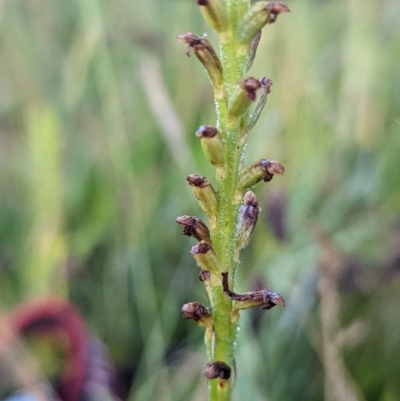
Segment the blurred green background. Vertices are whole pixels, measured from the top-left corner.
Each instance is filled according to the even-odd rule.
[[[201,328],[181,319],[180,305],[191,300],[207,303],[195,263],[188,251],[195,241],[183,236],[174,219],[183,214],[203,216],[184,178],[193,172],[213,179],[213,170],[205,161],[194,133],[200,124],[215,124],[212,93],[205,74],[195,57],[185,57],[186,48],[174,38],[183,33],[206,34],[216,46],[215,35],[205,26],[194,1],[182,0],[113,1],[97,0],[1,0],[0,5],[0,304],[3,313],[24,300],[51,293],[68,297],[80,309],[92,331],[106,344],[119,375],[121,394],[131,400],[196,401],[206,399],[206,384],[201,372],[206,364]],[[395,401],[400,399],[400,312],[400,4],[398,0],[292,0],[288,4],[292,11],[265,29],[251,75],[271,77],[274,84],[262,117],[250,136],[245,160],[248,165],[264,157],[278,160],[286,166],[285,175],[255,189],[263,211],[251,246],[243,252],[237,290],[241,292],[266,286],[285,295],[287,308],[242,313],[242,327],[238,336],[236,400],[301,401]]]

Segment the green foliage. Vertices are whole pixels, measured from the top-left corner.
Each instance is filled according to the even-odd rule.
[[[207,304],[189,249],[193,242],[183,238],[174,220],[180,214],[197,215],[197,205],[183,177],[195,172],[212,178],[213,168],[205,161],[195,133],[199,125],[214,123],[212,95],[202,66],[184,57],[183,46],[172,38],[189,30],[214,42],[214,33],[205,29],[195,5],[187,0],[107,3],[90,0],[61,2],[12,0],[0,4],[0,291],[3,310],[35,294],[68,292],[98,336],[106,343],[117,366],[133,378],[128,396],[135,401],[157,399],[183,401],[206,398],[204,379],[198,375],[206,363],[200,330],[195,330],[179,316],[181,304],[191,299]],[[340,351],[348,373],[366,400],[390,401],[400,398],[400,364],[394,356],[400,347],[398,329],[399,256],[400,146],[400,80],[397,61],[400,50],[399,12],[396,0],[381,2],[310,0],[287,3],[293,12],[263,34],[251,75],[270,77],[274,82],[266,106],[251,134],[245,158],[247,164],[269,155],[285,164],[286,173],[258,195],[262,212],[250,247],[244,252],[237,282],[238,292],[267,285],[283,294],[288,304],[281,314],[256,312],[243,314],[238,341],[238,368],[237,399],[321,400],[328,385],[324,380],[321,304],[317,288],[322,252],[333,244],[338,251],[329,260],[340,260],[338,333],[344,334]],[[322,240],[317,230],[326,233],[329,239]]]

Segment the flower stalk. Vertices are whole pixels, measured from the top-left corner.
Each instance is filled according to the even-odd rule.
[[[200,268],[200,280],[204,283],[211,306],[206,308],[195,302],[186,304],[183,309],[185,319],[193,319],[206,330],[205,339],[209,361],[203,374],[208,380],[209,401],[230,401],[232,396],[234,369],[234,348],[241,309],[258,306],[269,309],[276,305],[285,306],[283,296],[267,289],[239,294],[234,292],[235,279],[241,250],[248,245],[255,228],[260,210],[256,197],[249,189],[261,181],[270,182],[274,175],[284,173],[284,168],[279,162],[264,159],[247,167],[242,166],[248,131],[254,127],[266,103],[267,95],[271,92],[272,81],[264,77],[260,79],[246,76],[255,56],[262,29],[265,25],[276,21],[278,15],[290,10],[284,3],[259,1],[253,4],[248,0],[196,0],[206,23],[218,33],[220,56],[216,53],[212,45],[207,39],[188,33],[177,38],[186,43],[206,69],[214,90],[217,117],[216,128],[206,125],[201,126],[196,134],[199,138],[206,157],[216,170],[216,190],[205,177],[193,174],[186,178],[201,206],[209,219],[209,227],[197,217],[183,216],[177,218],[177,223],[184,226],[184,234],[194,237],[199,242],[191,248],[191,253]]]

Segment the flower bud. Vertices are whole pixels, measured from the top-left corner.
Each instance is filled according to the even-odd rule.
[[[200,241],[199,243],[192,247],[190,252],[195,259],[198,263],[199,267],[203,270],[210,272],[218,272],[219,268],[217,255],[212,247],[204,241]]]
[[[221,137],[217,129],[213,127],[205,125],[201,125],[196,133],[196,136],[201,139],[201,144],[204,152],[206,156],[213,165],[217,167],[224,167],[225,161],[224,146],[222,142]]]
[[[268,94],[271,92],[272,80],[265,77],[260,80],[261,84],[261,88],[257,92],[257,100],[251,104],[244,119],[243,130],[246,132],[251,130],[255,125],[266,103]]]
[[[224,4],[222,0],[196,0],[204,19],[209,26],[214,29],[218,32],[222,32],[226,30],[228,23],[228,19],[226,9]]]
[[[279,14],[291,11],[283,2],[275,2],[257,1],[250,9],[244,17],[238,28],[240,43],[250,43],[265,25],[275,22]]]
[[[206,368],[203,373],[206,378],[209,379],[215,379],[219,378],[224,380],[228,380],[230,378],[231,374],[231,370],[230,366],[223,362],[219,361],[216,361],[211,363],[207,363]]]
[[[213,327],[213,320],[210,311],[199,303],[197,302],[191,302],[183,305],[182,310],[183,316],[182,314],[183,319],[190,319],[195,321],[199,326],[204,327]]]
[[[197,241],[202,241],[202,240],[211,245],[211,241],[210,234],[209,230],[203,221],[197,217],[193,217],[185,215],[177,218],[176,222],[184,226],[183,230],[183,234],[185,235],[194,237]]]
[[[228,105],[228,113],[232,116],[238,118],[242,116],[247,110],[252,102],[256,101],[256,92],[261,86],[261,82],[257,79],[253,77],[242,79],[239,83],[234,90],[229,100]]]
[[[258,216],[260,209],[256,197],[252,191],[248,191],[244,197],[244,204],[240,207],[237,231],[238,234],[236,242],[236,246],[238,250],[244,249],[249,243],[257,222]]]
[[[223,83],[223,70],[221,62],[210,43],[206,38],[202,37],[198,37],[191,33],[188,33],[178,36],[178,39],[184,43],[188,44],[189,48],[187,54],[189,56],[189,51],[191,47],[193,49],[195,54],[205,68],[208,74],[214,88],[222,89]]]
[[[276,161],[263,159],[261,161],[253,165],[248,167],[241,172],[239,184],[239,188],[245,190],[251,187],[263,179],[266,182],[270,182],[275,174],[284,175],[284,168],[282,164]]]
[[[196,175],[192,174],[187,177],[187,181],[191,186],[200,206],[205,213],[211,218],[215,218],[217,211],[217,196],[214,189],[206,178]]]

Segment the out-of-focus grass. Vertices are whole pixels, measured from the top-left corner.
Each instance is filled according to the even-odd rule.
[[[132,400],[199,400],[205,398],[205,384],[201,374],[205,360],[200,329],[180,320],[180,304],[192,300],[207,302],[197,277],[197,268],[187,252],[192,241],[181,236],[174,217],[183,214],[201,215],[184,179],[189,173],[200,173],[212,179],[213,170],[204,161],[194,133],[199,124],[214,122],[212,95],[205,75],[195,59],[185,57],[185,49],[174,37],[189,30],[200,35],[205,29],[194,2],[180,0],[136,2],[13,0],[0,2],[0,280],[1,308],[6,309],[24,299],[41,294],[68,292],[71,300],[79,306],[93,331],[106,343],[121,375],[129,385],[126,391]],[[244,253],[238,291],[264,284],[285,295],[288,306],[281,311],[243,313],[241,332],[238,337],[238,378],[236,400],[322,400],[369,400],[388,401],[400,399],[400,363],[394,358],[400,347],[398,329],[400,181],[400,75],[398,65],[400,50],[400,9],[397,0],[364,3],[360,0],[290,2],[291,13],[265,29],[252,74],[271,77],[275,83],[262,118],[251,134],[245,161],[250,163],[264,156],[279,160],[286,165],[286,175],[256,190],[264,212],[250,248]],[[320,290],[328,268],[340,277],[325,293]],[[332,385],[345,393],[344,399],[331,390]]]

